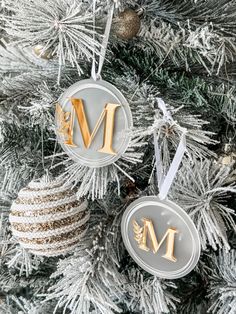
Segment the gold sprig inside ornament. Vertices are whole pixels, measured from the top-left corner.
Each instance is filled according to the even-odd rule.
[[[129,40],[135,37],[138,33],[140,29],[141,25],[141,23],[139,15],[135,10],[131,9],[127,8],[129,9],[126,9],[117,16],[113,21],[113,31],[115,35],[121,39],[125,40]]]

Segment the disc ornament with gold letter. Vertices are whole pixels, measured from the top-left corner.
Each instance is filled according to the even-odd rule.
[[[194,224],[186,212],[176,204],[166,199],[161,201],[158,196],[149,196],[140,198],[131,204],[126,210],[123,216],[121,225],[123,241],[129,253],[136,262],[140,266],[148,272],[159,277],[169,279],[176,279],[187,275],[196,265],[199,259],[201,247],[198,232]]]
[[[128,130],[132,128],[132,115],[127,101],[120,91],[110,83],[100,80],[87,79],[78,82],[71,86],[61,97],[57,105],[56,116],[58,138],[63,148],[72,159],[88,167],[102,167],[114,163],[126,150],[129,144],[129,137]]]
[[[58,140],[67,156],[69,157],[64,161],[65,169],[62,175],[63,179],[67,179],[76,183],[79,182],[78,197],[89,196],[94,199],[103,197],[106,193],[108,184],[113,181],[117,181],[117,185],[120,186],[118,172],[129,177],[128,172],[130,163],[134,164],[142,161],[143,152],[138,149],[145,144],[143,139],[136,139],[134,134],[135,122],[133,123],[132,113],[128,102],[123,94],[113,85],[101,79],[96,80],[92,79],[85,79],[74,84],[65,91],[60,98],[56,106],[56,131]]]
[[[94,47],[93,54],[91,72],[91,79],[83,80],[76,83],[63,93],[58,102],[56,112],[56,131],[58,139],[64,150],[69,157],[61,162],[59,160],[59,165],[64,164],[63,179],[73,181],[74,185],[78,184],[79,188],[77,194],[78,198],[85,196],[93,198],[103,198],[107,191],[109,183],[116,181],[119,193],[120,185],[120,179],[119,172],[133,180],[128,173],[130,165],[142,161],[143,153],[140,148],[146,142],[134,130],[137,126],[136,119],[133,124],[132,114],[128,102],[121,92],[113,85],[103,80],[101,73],[105,58],[112,22],[115,7],[115,3],[112,2],[107,15],[107,20],[102,41],[99,50]],[[96,1],[94,1],[92,6],[94,15],[93,23],[94,31],[96,26],[96,21],[95,17],[96,9]]]

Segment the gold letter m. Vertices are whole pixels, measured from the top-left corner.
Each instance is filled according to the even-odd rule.
[[[114,122],[115,115],[116,109],[121,106],[118,104],[112,104],[110,103],[106,104],[98,120],[92,133],[90,131],[86,116],[82,99],[71,98],[72,105],[77,117],[84,145],[87,148],[89,148],[101,125],[104,120],[104,127],[103,146],[97,151],[104,153],[115,155],[117,155],[112,146],[113,142]],[[74,116],[74,112],[71,113],[70,116],[66,116],[67,120],[66,122],[59,104],[57,110],[62,114],[59,117],[61,125],[63,125],[63,117],[64,119],[64,128],[60,127],[59,132],[60,132],[67,136],[67,141],[64,143],[73,146],[75,146],[73,142],[73,130]]]
[[[153,225],[152,221],[151,220],[146,218],[142,218],[144,225],[143,227],[139,226],[139,225],[135,220],[133,223],[133,227],[135,235],[135,239],[138,243],[139,248],[145,251],[149,251],[150,249],[147,245],[147,235],[149,235],[152,244],[152,248],[154,255],[158,251],[165,240],[166,238],[167,240],[166,249],[166,253],[162,257],[167,259],[173,262],[176,262],[177,260],[174,256],[174,248],[175,234],[179,232],[176,229],[172,228],[168,228],[166,232],[160,242],[158,243]]]

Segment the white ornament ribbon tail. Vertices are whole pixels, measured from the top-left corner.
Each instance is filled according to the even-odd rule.
[[[159,190],[159,199],[164,200],[167,196],[174,179],[177,173],[179,167],[183,158],[184,154],[186,150],[186,132],[188,132],[184,129],[183,128],[183,132],[173,160],[165,177],[163,179],[163,167],[161,157],[161,152],[160,148],[158,144],[158,138],[156,132],[154,132],[155,157],[156,161],[156,168],[157,178]],[[162,99],[158,98],[158,105],[161,110],[162,110],[164,117],[165,121],[172,121],[174,122],[171,116],[171,115],[168,111],[164,102]]]
[[[96,72],[96,70],[95,47],[94,49],[92,66],[91,75],[92,77],[95,81],[101,78],[101,73],[102,69],[105,59],[106,52],[109,38],[112,22],[114,10],[114,5],[113,3],[108,13],[108,16],[104,34],[103,36],[103,40],[101,46],[101,51],[100,49],[98,68]],[[93,11],[94,15],[93,19],[94,29],[94,38],[95,36],[95,16],[96,4],[96,0],[94,0],[93,3]]]

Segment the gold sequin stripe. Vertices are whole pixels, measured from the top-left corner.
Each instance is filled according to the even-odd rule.
[[[75,191],[71,190],[67,190],[67,191],[52,195],[37,197],[27,198],[23,198],[21,197],[16,199],[15,202],[17,204],[40,204],[63,199],[70,197],[74,195],[75,195]]]
[[[31,224],[23,223],[12,223],[12,227],[16,230],[20,232],[41,232],[50,230],[54,230],[60,228],[65,227],[72,224],[85,217],[87,213],[88,212],[84,211],[69,217],[65,218],[55,221],[51,221],[44,223],[29,223]]]
[[[24,217],[35,216],[35,217],[39,216],[43,216],[48,214],[52,214],[60,212],[64,212],[69,210],[72,208],[77,207],[81,205],[81,202],[80,201],[76,201],[63,205],[50,208],[46,209],[48,208],[38,210],[30,211],[30,210],[26,212],[22,211],[15,211],[17,210],[11,211],[11,215],[13,216]]]
[[[58,249],[54,250],[31,250],[32,253],[36,255],[40,255],[49,257],[53,257],[66,254],[78,245],[79,241],[77,241],[73,244],[72,244],[65,246],[59,247]]]
[[[21,246],[31,251],[34,250],[50,250],[52,251],[57,249],[58,247],[63,246],[70,245],[72,242],[79,241],[83,238],[86,233],[88,229],[87,227],[85,230],[76,235],[72,238],[64,240],[58,241],[60,242],[47,243],[39,244],[29,243],[19,242]]]
[[[47,203],[41,202],[43,203],[33,204],[35,203],[27,204],[23,204],[21,203],[17,204],[14,202],[12,203],[11,210],[14,211],[22,211],[26,212],[31,211],[48,208],[54,208],[55,206],[59,206],[70,203],[76,201],[77,201],[76,195],[71,195],[73,196],[67,198],[56,200],[58,201],[52,201]]]
[[[90,212],[88,212],[88,214],[82,219],[70,225],[63,227],[51,230],[51,229],[40,232],[35,231],[35,232],[29,231],[31,232],[24,232],[18,231],[12,227],[12,233],[15,238],[21,238],[21,237],[30,239],[39,238],[44,238],[49,237],[52,235],[59,235],[65,233],[66,233],[79,227],[85,224],[89,220],[90,216]]]
[[[52,249],[50,250],[55,250],[59,247],[63,245],[64,246],[68,245],[69,246],[72,242],[79,241],[85,234],[87,230],[87,227],[86,229],[77,235],[70,239],[67,239],[59,242],[47,243],[40,244],[30,243],[19,242],[22,247],[31,251],[34,250],[47,250]]]
[[[65,241],[68,240],[77,236],[83,232],[87,229],[87,224],[84,225],[71,231],[60,235],[47,237],[48,238],[36,238],[32,239],[24,238],[19,238],[19,242],[31,244],[47,244]]]
[[[57,212],[46,215],[30,216],[25,216],[25,217],[9,215],[9,220],[11,224],[14,223],[18,223],[22,224],[27,223],[25,224],[36,223],[44,223],[49,221],[53,221],[60,220],[84,211],[87,209],[87,203],[83,203],[78,206],[70,208],[66,211],[62,212]]]

